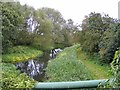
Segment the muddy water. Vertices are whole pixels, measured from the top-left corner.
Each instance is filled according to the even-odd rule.
[[[44,81],[45,77],[45,70],[43,70],[47,67],[47,63],[49,59],[50,61],[50,57],[48,56],[50,56],[50,52],[46,52],[43,54],[44,55],[38,58],[33,60],[33,59],[23,62],[16,63],[17,70],[18,68],[21,72],[22,73],[27,73],[27,75],[31,78],[35,79],[37,81]]]

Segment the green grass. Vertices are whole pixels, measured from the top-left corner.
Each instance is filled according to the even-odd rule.
[[[34,48],[25,46],[15,46],[17,47],[10,48],[8,53],[3,55],[2,56],[2,62],[12,63],[19,62],[27,60],[37,58],[35,57],[39,56],[43,54],[43,52]]]
[[[5,89],[16,88],[31,88],[35,85],[36,81],[35,81],[27,76],[28,75],[24,73],[20,73],[20,72],[21,71],[17,70],[16,69],[15,65],[14,65],[10,63],[0,63],[0,66],[2,66],[2,70],[1,75],[2,73],[2,78],[0,78],[0,81],[2,85],[1,84],[1,88]]]
[[[113,75],[110,73],[111,67],[107,65],[105,65],[107,66],[103,65],[102,66],[99,64],[95,62],[99,59],[96,57],[91,57],[87,55],[82,51],[81,52],[80,45],[74,45],[74,46],[66,48],[54,59],[49,61],[48,66],[46,69],[46,73],[48,80],[45,81],[75,81],[80,80],[97,79],[107,79],[111,77]]]
[[[84,80],[88,80],[92,79],[91,73],[90,73],[84,65],[83,63],[78,60],[76,55],[76,51],[78,47],[78,45],[76,45],[74,46],[63,49],[65,50],[59,54],[54,60],[50,60],[48,63],[48,67],[46,69],[46,74],[48,78],[49,79],[45,81],[48,81],[71,81]]]
[[[85,52],[84,52],[80,49],[78,49],[77,52],[79,54],[77,54],[80,61],[82,61],[88,70],[91,71],[92,75],[94,78],[95,79],[106,79],[111,77],[112,76],[111,69],[110,65],[100,65],[98,62],[98,58],[96,57],[90,57],[90,56],[85,54]]]

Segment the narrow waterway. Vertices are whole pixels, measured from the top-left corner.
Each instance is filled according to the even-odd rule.
[[[36,81],[40,81],[41,82],[45,80],[45,70],[43,70],[47,67],[47,63],[49,59],[50,61],[50,57],[48,56],[50,56],[50,52],[48,51],[44,53],[43,56],[37,58],[33,60],[33,59],[23,62],[16,63],[17,70],[18,68],[21,72],[22,73],[27,73],[27,75],[31,78],[35,79]]]

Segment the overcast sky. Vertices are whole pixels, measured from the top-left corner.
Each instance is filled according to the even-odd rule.
[[[82,24],[81,23],[84,18],[84,16],[90,14],[90,12],[94,12],[94,11],[96,12],[108,14],[109,16],[114,18],[118,18],[118,3],[120,0],[17,0],[20,1],[21,4],[25,4],[25,3],[29,5],[34,7],[35,9],[43,7],[55,8],[53,9],[58,10],[63,16],[65,20],[66,18],[66,20],[70,18],[76,23]]]

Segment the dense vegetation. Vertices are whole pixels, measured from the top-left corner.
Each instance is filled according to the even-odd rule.
[[[73,21],[71,20],[67,22],[64,20],[60,12],[50,8],[44,8],[36,10],[32,7],[25,5],[21,6],[19,2],[14,2],[10,3],[10,2],[5,3],[1,2],[0,4],[2,16],[2,55],[2,74],[2,80],[3,86],[1,87],[8,88],[16,87],[21,88],[30,88],[35,84],[33,83],[37,82],[31,79],[25,74],[20,74],[20,72],[16,70],[15,66],[12,64],[10,63],[14,63],[31,59],[35,58],[39,55],[43,55],[42,54],[41,50],[44,51],[59,47],[64,48],[64,47],[72,45],[72,43],[76,40],[73,40],[76,34],[73,34],[75,28],[78,31],[77,26],[73,25]],[[33,16],[34,22],[35,20],[38,24],[37,28],[35,28],[33,32],[29,31],[29,24],[28,26],[26,21],[31,17],[29,16]],[[72,31],[70,31],[66,30],[68,29]],[[72,35],[73,37],[70,36]]]
[[[21,6],[19,2],[6,3],[0,2],[0,6],[2,15],[1,21],[2,19],[2,33],[1,37],[2,41],[2,53],[3,55],[2,60],[2,69],[3,69],[2,73],[3,77],[2,81],[3,83],[3,87],[7,88],[14,87],[26,87],[24,88],[32,87],[36,81],[35,81],[31,79],[25,74],[20,74],[20,72],[16,70],[15,66],[10,63],[15,63],[21,61],[28,60],[28,59],[37,57],[38,55],[42,55],[42,51],[44,52],[56,48],[67,48],[63,52],[58,55],[56,59],[52,60],[50,60],[47,68],[46,69],[46,73],[48,80],[46,81],[63,81],[86,80],[91,79],[93,78],[87,67],[81,62],[85,62],[84,57],[83,57],[81,61],[77,58],[82,55],[79,51],[84,52],[86,56],[85,59],[91,61],[93,61],[102,65],[109,65],[113,60],[116,63],[112,64],[115,67],[113,68],[117,67],[118,69],[113,69],[114,75],[113,83],[115,81],[115,85],[110,85],[115,87],[118,86],[119,81],[116,80],[118,77],[120,70],[120,66],[119,68],[120,62],[117,62],[114,60],[119,60],[115,57],[120,55],[115,53],[118,49],[120,46],[120,21],[116,19],[112,18],[106,14],[94,13],[90,13],[87,17],[86,15],[83,21],[82,20],[81,28],[82,30],[79,29],[80,25],[75,24],[72,19],[65,20],[59,11],[49,8],[41,8],[36,10],[32,7],[25,5]],[[30,27],[27,23],[28,17],[29,19],[31,15],[32,16],[34,21],[35,21],[39,24],[37,26],[33,31],[29,31],[29,27]],[[69,48],[65,47],[73,46],[71,45],[76,45],[74,46]],[[81,45],[77,45],[77,47],[76,44],[80,44]]]
[[[13,64],[9,63],[0,63],[0,66],[2,66],[2,80],[0,77],[0,81],[2,85],[1,84],[1,88],[5,89],[12,88],[32,88],[36,82],[36,81],[32,79],[28,76],[26,75],[28,74],[22,73],[21,74],[19,70],[16,70],[16,68]]]
[[[1,67],[2,65],[2,70],[1,75],[2,73],[2,79],[0,79],[2,85],[1,87],[5,89],[6,87],[6,89],[11,88],[32,88],[37,81],[34,80],[29,77],[26,73],[22,73],[18,70],[16,70],[16,65],[15,67],[14,63],[23,61],[36,58],[37,56],[41,56],[42,55],[42,51],[36,49],[31,47],[23,46],[15,46],[17,47],[9,48],[9,52],[7,52],[7,54],[2,55],[2,63],[0,63]]]
[[[76,25],[73,25],[73,21],[71,19],[66,22],[63,18],[60,12],[57,11],[53,9],[48,8],[44,8],[36,10],[33,8],[26,5],[22,6],[21,6],[19,2],[15,2],[13,3],[2,3],[2,24],[2,53],[7,53],[9,48],[18,45],[26,45],[34,47],[41,50],[50,50],[57,47],[61,47],[62,48],[66,46],[72,45],[73,41],[75,43],[76,40],[75,39],[76,34],[74,33],[73,32],[78,30]],[[38,25],[33,32],[32,32],[28,30],[29,26],[26,21],[31,16],[33,16],[34,22],[35,20],[38,24]]]
[[[76,52],[79,47],[79,45],[74,45],[74,46],[63,49],[65,50],[57,56],[54,60],[50,60],[48,64],[48,67],[46,69],[46,75],[48,79],[47,81],[73,81],[84,80],[88,80],[93,79],[92,75],[91,74],[80,60],[78,60]]]
[[[114,57],[114,58],[111,64],[112,70],[112,71],[114,75],[110,81],[109,79],[110,83],[109,81],[109,86],[115,88],[120,88],[120,47],[119,50],[116,51]],[[111,82],[112,82],[112,83],[111,84]]]
[[[114,57],[113,61],[112,61],[111,65],[113,76],[113,77],[108,80],[107,81],[104,85],[101,85],[100,83],[99,87],[110,88],[120,88],[120,47],[119,50],[116,51]]]
[[[13,46],[20,45],[28,45],[36,48],[42,50],[51,50],[51,49],[59,47],[64,48],[64,47],[73,45],[76,43],[80,43],[83,51],[87,52],[88,54],[93,55],[99,56],[99,61],[103,64],[109,64],[111,63],[114,56],[114,54],[118,47],[120,47],[120,25],[119,20],[114,19],[105,14],[95,13],[91,13],[87,16],[86,16],[81,25],[82,30],[81,32],[78,28],[79,26],[74,24],[73,20],[71,19],[65,21],[60,12],[50,8],[43,8],[36,10],[31,7],[26,6],[28,5],[21,6],[19,2],[17,3],[2,3],[2,19],[3,23],[2,28],[2,36],[3,50],[2,48],[3,53],[7,53],[9,48]],[[27,31],[29,26],[27,25],[26,21],[32,13],[33,19],[37,21],[39,25],[37,27],[33,32],[29,32]]]
[[[119,46],[120,48],[120,24],[119,20],[114,19],[105,14],[106,15],[102,15],[99,13],[92,13],[87,16],[86,17],[83,21],[82,26],[82,30],[80,34],[80,41],[82,49],[82,50],[91,55],[95,55],[99,57],[99,62],[103,64],[110,64],[112,62],[115,52],[116,51]]]

